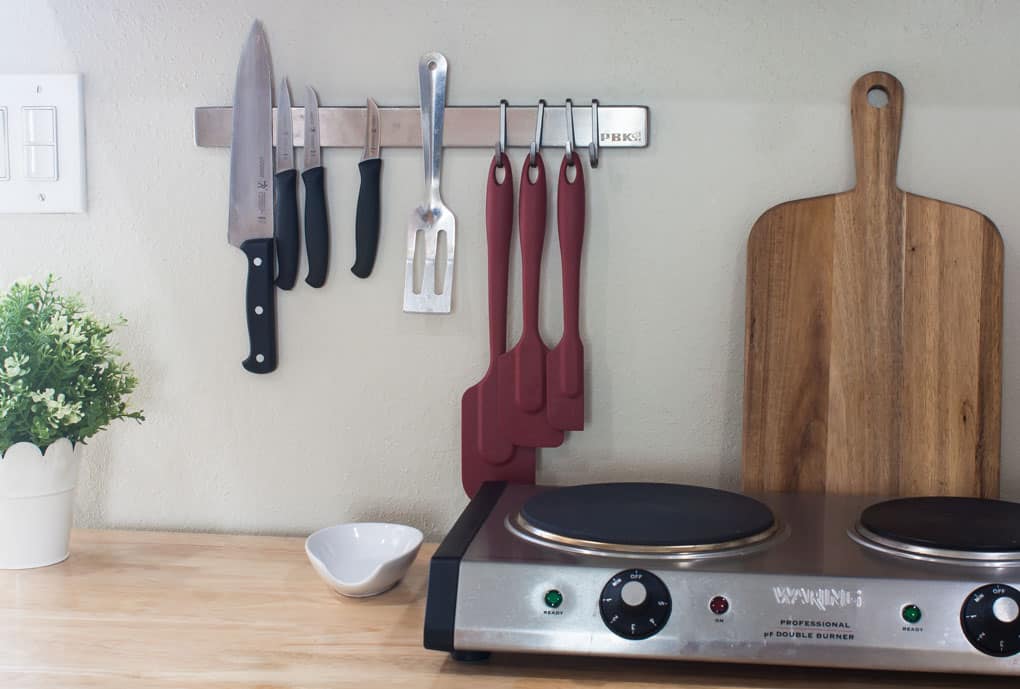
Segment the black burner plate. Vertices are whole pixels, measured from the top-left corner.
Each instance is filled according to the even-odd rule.
[[[860,524],[878,536],[911,545],[950,550],[978,552],[999,552],[1020,550],[1020,504],[998,500],[955,497],[915,497],[890,500],[870,506],[861,513]]]
[[[770,509],[758,501],[743,495],[704,487],[661,483],[608,483],[574,486],[548,490],[531,497],[522,508],[521,517],[533,527],[567,538],[603,543],[636,546],[688,546],[724,543],[757,535],[774,526],[774,518]]]

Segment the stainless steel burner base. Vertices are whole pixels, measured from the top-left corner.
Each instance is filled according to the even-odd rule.
[[[854,528],[861,510],[882,498],[779,494],[753,495],[771,508],[780,529],[757,544],[738,545],[724,557],[684,557],[684,553],[661,556],[633,552],[593,553],[583,544],[550,543],[544,535],[523,530],[514,522],[524,502],[543,487],[512,486],[481,491],[437,552],[430,573],[425,635],[428,648],[455,651],[546,653],[872,669],[993,674],[1020,676],[1020,653],[1001,657],[979,650],[972,631],[964,633],[963,611],[980,610],[983,590],[993,597],[1020,589],[1020,564],[1010,560],[946,564],[932,559],[939,553],[891,554],[871,541],[864,545]],[[611,623],[616,614],[613,581],[648,580],[655,594],[656,627]]]

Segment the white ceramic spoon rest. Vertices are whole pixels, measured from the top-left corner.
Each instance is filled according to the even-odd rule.
[[[380,594],[395,586],[404,576],[417,555],[423,539],[421,531],[409,526],[385,523],[348,523],[325,528],[310,535],[304,543],[307,557],[321,578],[338,593],[352,597],[366,597]]]

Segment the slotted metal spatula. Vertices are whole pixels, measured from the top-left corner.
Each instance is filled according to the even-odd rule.
[[[403,311],[407,312],[428,313],[449,313],[451,309],[455,239],[455,217],[442,201],[440,193],[440,175],[447,78],[447,60],[441,53],[428,53],[422,57],[419,64],[420,102],[426,192],[424,204],[413,210],[408,227]],[[415,284],[415,257],[417,240],[424,242],[421,283]],[[441,264],[445,257],[445,267],[441,285],[437,289],[436,270],[437,259]],[[445,256],[438,257],[439,236],[445,234]]]

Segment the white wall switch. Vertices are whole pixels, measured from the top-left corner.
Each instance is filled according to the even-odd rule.
[[[78,213],[86,211],[85,155],[83,81],[81,74],[0,75],[0,213]]]
[[[26,156],[25,179],[32,180],[56,181],[58,179],[57,150],[56,145],[24,145]]]

